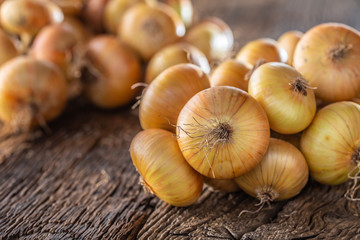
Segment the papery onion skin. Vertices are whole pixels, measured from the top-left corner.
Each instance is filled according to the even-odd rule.
[[[213,189],[219,191],[230,193],[233,192],[237,192],[241,190],[239,186],[236,184],[235,180],[231,179],[216,179],[204,177],[204,182]]]
[[[170,132],[160,129],[150,129],[139,132],[133,139],[130,148],[130,153],[134,165],[142,177],[146,187],[150,188],[152,192],[156,194],[162,200],[174,206],[184,207],[193,204],[202,193],[203,181],[202,176],[199,174],[189,166],[183,157],[176,141],[176,137]]]
[[[293,134],[304,130],[311,122],[316,112],[316,103],[314,91],[306,85],[306,80],[293,68],[286,64],[282,63],[271,62],[262,65],[256,69],[250,78],[248,92],[252,96],[259,102],[266,112],[269,119],[271,129],[280,133],[287,134]],[[301,84],[301,88],[297,89],[298,84]]]
[[[247,73],[251,70],[251,66],[249,64],[235,60],[231,59],[221,63],[220,65],[216,67],[214,71],[212,73],[210,79],[211,85],[212,87],[217,86],[230,86],[238,88],[243,90],[246,91],[248,90],[248,84]]]
[[[184,39],[184,41],[188,42],[202,51],[206,56],[210,62],[217,61],[222,61],[230,57],[232,52],[234,43],[234,39],[233,34],[231,29],[224,21],[220,19],[215,17],[211,17],[206,19],[195,25],[189,30]]]
[[[249,42],[244,46],[239,51],[236,56],[236,60],[238,60],[247,63],[254,67],[259,60],[263,60],[267,62],[287,62],[288,58],[287,54],[285,50],[278,46],[277,42],[273,39],[267,38],[260,38]]]
[[[179,113],[188,100],[197,93],[205,89],[210,87],[210,83],[206,74],[202,72],[200,68],[192,64],[178,64],[167,69],[158,76],[146,89],[140,104],[139,117],[141,125],[143,129],[156,128],[160,128],[175,132],[175,126]]]
[[[73,77],[70,71],[71,66],[73,62],[75,54],[77,54],[76,50],[81,50],[76,48],[78,42],[71,28],[67,27],[67,25],[57,24],[55,25],[51,25],[44,28],[39,32],[34,40],[31,50],[31,54],[37,59],[42,60],[49,61],[57,65],[62,70],[64,74],[69,80]]]
[[[83,76],[85,93],[91,102],[97,106],[103,108],[113,108],[123,106],[127,104],[135,98],[137,91],[131,89],[132,85],[139,82],[141,79],[141,71],[140,62],[136,55],[124,44],[118,41],[117,37],[106,35],[99,35],[88,42],[87,50],[85,54],[85,58],[88,63],[85,73],[89,73],[90,81],[85,74],[85,76]]]
[[[293,57],[295,50],[297,44],[303,35],[303,33],[299,31],[288,31],[281,35],[278,40],[278,45],[284,49],[287,53],[288,57],[287,64],[291,65],[292,66],[293,61]]]
[[[194,11],[193,6],[191,0],[165,0],[165,3],[172,7],[179,15],[182,20],[187,28],[188,28],[192,25],[194,18]]]
[[[62,112],[65,107],[67,98],[67,84],[65,78],[57,66],[47,61],[40,61],[30,57],[20,56],[5,63],[0,70],[0,117],[4,122],[14,126],[16,128],[20,128],[27,131],[31,127],[40,125],[55,118]]]
[[[177,64],[184,63],[191,63],[199,66],[204,73],[209,74],[210,72],[210,66],[208,61],[206,57],[200,50],[193,46],[189,44],[184,42],[180,42],[167,46],[156,53],[150,60],[147,66],[145,79],[146,83],[150,83],[162,72],[169,67]]]
[[[360,60],[360,33],[356,30],[343,24],[335,23],[324,23],[316,26],[306,32],[297,45],[294,55],[293,65],[309,82],[312,86],[317,87],[315,93],[318,98],[330,102],[349,100],[358,95],[360,91],[360,66],[358,63]]]
[[[308,181],[309,171],[306,161],[302,153],[295,147],[291,144],[278,139],[271,138],[270,141],[269,147],[264,157],[259,164],[253,170],[246,174],[235,179],[236,183],[240,186],[240,188],[250,195],[256,198],[261,198],[263,194],[268,194],[270,198],[269,201],[278,201],[291,198],[297,195],[304,187]]]
[[[308,129],[304,131],[301,140],[301,149],[304,154],[309,166],[312,178],[321,183],[329,185],[335,185],[340,184],[348,180],[348,175],[351,171],[355,172],[355,168],[359,162],[360,159],[352,159],[356,150],[360,148],[360,106],[352,102],[343,101],[331,104],[321,109],[316,115],[312,123]]]
[[[171,7],[160,3],[151,5],[151,6],[145,3],[140,3],[135,5],[126,11],[119,26],[118,33],[119,38],[134,49],[144,60],[148,60],[158,51],[162,48],[180,39],[185,33],[185,27],[179,16],[177,14]]]
[[[201,91],[189,100],[181,111],[178,118],[177,124],[178,128],[177,133],[179,146],[185,158],[193,168],[206,177],[220,179],[229,179],[237,177],[249,171],[259,163],[266,151],[270,137],[270,133],[269,124],[265,112],[255,99],[242,90],[233,87],[223,86],[218,86]]]

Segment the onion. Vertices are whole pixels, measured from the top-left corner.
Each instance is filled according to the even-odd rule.
[[[192,64],[178,64],[167,69],[158,76],[145,90],[140,103],[139,117],[141,125],[143,129],[156,128],[160,128],[175,132],[175,126],[179,113],[188,100],[200,91],[210,87],[210,84],[207,75],[202,72],[200,68]]]
[[[233,48],[234,40],[232,31],[228,25],[222,20],[215,17],[205,19],[196,25],[192,27],[186,35],[184,40],[189,43],[201,50],[206,56],[210,62],[215,61],[221,61],[229,57],[230,57]]]
[[[245,91],[249,90],[248,89],[248,81],[247,74],[251,71],[251,67],[249,64],[245,63],[235,60],[228,60],[223,62],[218,66],[216,68],[211,75],[210,79],[211,85],[212,87],[217,86],[230,86],[239,88]]]
[[[164,201],[172,205],[182,207],[191,205],[196,201],[202,192],[203,180],[201,176],[189,166],[183,157],[176,141],[176,137],[170,132],[160,129],[148,129],[137,134],[132,141],[130,148],[131,157],[134,165],[140,174],[144,186],[150,191],[155,194]]]
[[[206,177],[220,179],[229,179],[237,177],[249,171],[259,163],[267,149],[270,137],[270,132],[268,120],[264,111],[254,98],[242,90],[233,87],[223,86],[209,88],[198,93],[188,101],[180,112],[177,123],[178,129],[177,133],[179,146],[186,160],[193,168]]]
[[[235,179],[236,183],[240,186],[240,188],[250,195],[260,200],[260,207],[258,211],[263,207],[265,203],[270,204],[270,202],[283,200],[291,198],[298,194],[304,187],[308,180],[309,171],[304,157],[298,149],[289,143],[281,140],[271,138],[268,150],[259,165],[258,165],[250,172]],[[245,210],[239,214],[250,211]]]
[[[83,9],[82,13],[85,20],[87,24],[94,32],[101,33],[104,31],[104,21],[103,23],[105,7],[109,1],[110,0],[86,0]]]
[[[304,131],[301,140],[301,149],[304,154],[309,166],[311,176],[317,181],[324,184],[333,185],[340,184],[346,181],[350,178],[359,179],[360,153],[360,107],[357,103],[343,101],[331,104],[321,109],[316,115],[312,123],[308,129]],[[352,190],[356,190],[355,186]]]
[[[0,31],[0,66],[2,65],[9,60],[19,55],[19,53],[15,45],[15,44],[9,36],[1,30]]]
[[[134,99],[137,92],[131,89],[131,86],[139,82],[141,78],[141,69],[139,60],[136,56],[127,46],[122,43],[120,43],[116,37],[104,35],[98,35],[89,41],[85,55],[85,62],[86,66],[83,70],[83,79],[85,92],[90,101],[97,106],[103,108],[113,108],[126,105]]]
[[[204,177],[204,182],[213,189],[216,190],[229,193],[232,192],[236,192],[241,190],[240,188],[233,179],[215,179]]]
[[[261,38],[256,40],[249,42],[244,46],[239,51],[236,56],[236,60],[248,63],[254,67],[259,60],[263,60],[267,62],[286,62],[288,58],[286,51],[280,47],[275,40],[268,38]]]
[[[150,83],[162,72],[169,67],[177,64],[184,63],[191,63],[199,66],[204,73],[209,74],[210,72],[210,68],[209,63],[205,55],[199,50],[195,47],[187,43],[176,43],[166,47],[162,49],[153,56],[150,60],[147,66],[145,79],[146,83]]]
[[[324,23],[316,26],[306,32],[299,42],[294,53],[293,65],[309,82],[313,86],[317,87],[315,93],[318,98],[330,102],[345,100],[350,100],[358,95],[360,91],[360,66],[358,63],[360,60],[360,33],[356,30],[343,24],[333,23]]]
[[[184,23],[186,28],[188,28],[192,25],[194,18],[194,11],[193,6],[191,0],[165,0],[165,3],[172,7],[179,15],[181,19]]]
[[[254,71],[250,79],[248,89],[249,94],[255,98],[261,105],[264,109],[269,119],[271,129],[280,133],[287,134],[291,134],[299,132],[305,129],[311,122],[316,112],[316,102],[314,92],[305,79],[293,67],[283,63],[270,62],[262,65]]]
[[[158,4],[149,5],[144,3],[139,3],[130,8],[123,16],[122,22],[119,27],[118,32],[120,39],[137,51],[143,59],[148,60],[158,51],[165,46],[174,42],[185,34],[185,27],[181,20],[175,11],[167,5],[158,3]]]
[[[293,61],[293,57],[295,50],[297,44],[303,35],[303,33],[299,31],[288,31],[281,35],[278,40],[278,45],[286,51],[288,56],[287,64],[292,65]]]
[[[46,122],[56,118],[63,110],[66,104],[67,96],[67,86],[65,78],[57,66],[49,62],[40,61],[33,58],[20,56],[13,59],[5,63],[0,70],[0,119],[16,129],[28,130],[32,127],[39,125],[45,128],[47,127]]]

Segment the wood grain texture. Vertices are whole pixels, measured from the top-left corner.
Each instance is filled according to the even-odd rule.
[[[239,217],[239,213],[244,209],[255,210],[257,201],[241,192],[230,194],[212,191],[207,187],[196,204],[187,208],[178,208],[169,206],[143,190],[138,183],[138,175],[131,162],[128,149],[132,138],[140,129],[137,113],[126,108],[110,111],[103,111],[92,107],[82,99],[77,99],[69,104],[67,111],[58,119],[50,124],[52,131],[49,135],[38,131],[31,134],[22,134],[8,135],[3,129],[0,133],[0,239],[256,239],[360,239],[360,203],[347,201],[343,196],[347,183],[333,188],[310,181],[301,194],[291,200],[273,203],[271,208],[266,208],[256,215],[246,214]],[[237,51],[246,41],[261,37],[278,38],[283,31],[295,29],[303,31],[321,22],[332,21],[344,22],[360,30],[360,1],[304,0],[300,1],[274,0],[241,1],[233,0],[193,0],[200,16],[217,16],[223,18],[234,30]]]

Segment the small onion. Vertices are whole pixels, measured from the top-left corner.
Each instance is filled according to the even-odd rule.
[[[315,93],[318,98],[330,102],[345,100],[350,100],[358,95],[360,91],[360,65],[358,64],[360,60],[360,34],[357,30],[343,24],[333,23],[324,23],[316,26],[306,32],[299,42],[295,50],[293,62],[294,67],[308,80],[311,85],[317,87]]]
[[[215,190],[216,190],[229,193],[234,192],[240,191],[241,190],[239,186],[236,184],[235,180],[231,179],[215,179],[204,177],[204,182],[209,186]]]
[[[223,86],[219,86],[201,91],[189,100],[180,112],[177,123],[178,129],[177,133],[179,146],[186,160],[193,168],[206,177],[220,179],[229,179],[237,177],[249,171],[259,163],[267,149],[270,137],[270,132],[268,120],[264,111],[254,98],[242,90],[233,87]]]
[[[42,61],[29,57],[19,56],[5,63],[0,70],[0,119],[16,128],[27,130],[32,127],[39,125],[46,128],[46,123],[59,115],[63,110],[66,104],[67,96],[67,84],[63,75],[58,67],[50,62]]]
[[[250,64],[254,67],[259,60],[263,60],[267,62],[287,62],[288,58],[286,51],[279,46],[275,40],[268,38],[261,38],[256,40],[249,42],[244,46],[240,50],[236,56],[236,60],[242,61]]]
[[[252,96],[259,102],[266,112],[269,119],[271,129],[280,133],[287,134],[291,134],[299,132],[305,129],[311,122],[316,112],[316,102],[314,92],[305,79],[292,67],[283,63],[271,62],[262,65],[254,71],[249,82],[248,92]]]
[[[31,50],[32,55],[37,59],[41,60],[50,61],[59,66],[59,67],[70,82],[73,78],[79,77],[80,47],[76,38],[76,36],[72,30],[73,30],[66,25],[58,24],[54,24],[56,25],[51,25],[44,28],[39,32],[34,40]]]
[[[249,64],[245,63],[235,60],[228,60],[223,62],[218,66],[217,66],[211,75],[210,80],[211,85],[212,87],[217,86],[230,86],[242,89],[242,90],[247,91],[248,89],[248,83],[247,74],[251,71],[251,67]]]
[[[177,64],[184,63],[191,63],[199,66],[204,73],[209,74],[210,72],[210,66],[208,61],[205,55],[199,50],[195,47],[187,43],[176,43],[166,47],[162,49],[153,56],[150,60],[147,66],[145,79],[146,83],[150,83],[162,72],[169,67]]]
[[[101,33],[104,31],[104,21],[103,23],[105,7],[109,1],[110,0],[88,0],[86,1],[82,11],[83,18],[84,18],[87,24],[94,32]]]
[[[333,185],[340,184],[348,180],[352,176],[356,175],[359,179],[360,153],[360,105],[352,102],[346,102],[344,101],[331,104],[321,109],[316,115],[312,123],[308,129],[304,131],[301,140],[301,149],[304,154],[309,166],[311,176],[317,181],[324,184]]]
[[[79,15],[84,7],[85,0],[50,0],[54,3],[61,8],[62,12],[66,15]]]
[[[293,56],[298,42],[301,38],[303,35],[303,33],[299,31],[288,31],[281,35],[278,40],[278,45],[284,49],[287,53],[288,57],[287,64],[292,65],[293,61]]]
[[[175,126],[179,113],[188,100],[200,91],[210,87],[210,84],[207,75],[202,72],[200,68],[192,64],[178,64],[167,69],[163,72],[146,88],[140,104],[139,117],[141,125],[143,129],[156,128],[160,128],[175,132]]]
[[[118,30],[118,34],[120,39],[137,51],[143,59],[148,60],[158,51],[165,46],[174,42],[185,34],[185,27],[175,10],[166,5],[161,3],[149,5],[145,3],[140,3],[135,5],[125,12]]]
[[[215,61],[222,61],[230,56],[233,48],[234,40],[232,31],[228,25],[222,20],[215,17],[205,19],[201,22],[191,28],[186,35],[184,39],[187,42],[201,50],[206,56],[210,62]]]
[[[165,0],[165,3],[170,6],[177,12],[184,23],[186,28],[188,28],[192,25],[194,18],[194,11],[193,6],[191,0]]]
[[[131,157],[134,165],[140,174],[145,187],[164,201],[172,205],[181,207],[188,206],[194,203],[202,193],[203,181],[202,176],[190,167],[183,157],[176,141],[176,137],[170,132],[160,129],[148,129],[137,134],[132,141],[130,148]]]
[[[305,159],[302,153],[295,147],[289,143],[278,139],[271,138],[267,152],[261,162],[250,172],[235,179],[236,183],[240,186],[240,188],[250,195],[260,200],[261,208],[265,203],[269,203],[272,201],[278,201],[291,198],[298,194],[305,186],[308,180],[309,170]]]
[[[106,30],[110,33],[116,34],[118,30],[120,24],[125,13],[129,8],[138,3],[143,3],[145,2],[153,4],[157,1],[155,0],[109,0],[107,4],[105,6],[103,17],[104,26]]]
[[[35,0],[6,0],[1,6],[0,12],[1,22],[2,27],[7,31],[19,35],[22,42],[21,51],[25,52],[30,44],[33,37],[39,32],[41,28],[49,24],[59,23],[63,21],[64,17],[62,12],[60,8],[53,3],[49,1]]]
[[[139,60],[134,53],[123,44],[119,42],[116,37],[104,35],[98,35],[89,41],[85,55],[86,66],[83,70],[83,79],[85,92],[90,101],[97,106],[103,108],[112,108],[122,106],[127,104],[134,99],[137,92],[131,89],[131,86],[141,80],[141,68]]]
[[[71,16],[65,16],[64,21],[60,24],[62,25],[66,25],[66,27],[71,29],[77,40],[80,44],[85,44],[90,38],[92,34],[85,26],[83,22],[82,22],[76,18]]]

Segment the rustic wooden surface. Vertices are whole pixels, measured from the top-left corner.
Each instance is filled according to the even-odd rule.
[[[245,214],[238,218],[239,213],[245,209],[255,210],[257,201],[243,193],[226,194],[205,189],[197,204],[187,208],[171,207],[144,191],[138,183],[138,175],[131,162],[128,150],[131,139],[140,129],[136,112],[125,108],[112,111],[102,111],[91,106],[82,99],[72,101],[65,113],[57,120],[50,124],[52,131],[49,135],[38,130],[31,134],[21,134],[8,136],[3,133],[0,137],[0,239],[360,239],[360,203],[347,201],[343,197],[347,184],[334,187],[323,186],[311,181],[297,197],[288,201],[278,202],[254,215]],[[277,38],[284,31],[295,29],[304,31],[316,24],[328,21],[344,22],[360,30],[360,1],[352,1],[304,0],[300,1],[272,0],[243,1],[233,0],[194,0],[200,16],[219,16],[229,23],[235,34],[237,51],[247,40],[263,37]]]

